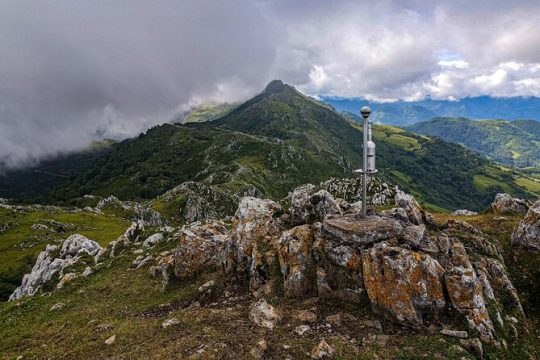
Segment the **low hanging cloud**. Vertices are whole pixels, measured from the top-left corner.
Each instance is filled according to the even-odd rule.
[[[207,101],[236,101],[244,98],[263,86],[267,79],[265,74],[273,61],[276,46],[272,28],[254,5],[247,1],[222,0],[218,1],[118,1],[114,0],[82,1],[60,0],[51,2],[7,0],[0,3],[0,165],[11,167],[34,162],[46,156],[82,148],[98,137],[125,138],[154,125],[168,121],[190,106]]]
[[[93,140],[105,137],[120,139],[135,135],[151,126],[173,120],[190,108],[209,101],[226,102],[241,101],[261,90],[270,79],[279,78],[308,94],[366,98],[379,101],[414,100],[430,95],[435,98],[455,98],[480,95],[509,96],[540,96],[540,6],[537,1],[451,1],[429,2],[414,0],[368,2],[348,0],[271,0],[123,1],[117,0],[73,1],[4,0],[0,4],[0,167],[16,167],[34,163],[46,157],[83,148]]]

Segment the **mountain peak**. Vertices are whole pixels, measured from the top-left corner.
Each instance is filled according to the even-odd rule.
[[[284,83],[280,80],[271,80],[273,81],[269,82],[265,88],[264,93],[274,93],[283,91],[288,89],[292,89],[292,87]]]

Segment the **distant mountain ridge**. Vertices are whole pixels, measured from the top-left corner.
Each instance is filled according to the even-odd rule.
[[[338,111],[343,111],[357,114],[361,106],[368,105],[373,108],[373,120],[385,124],[401,126],[406,126],[435,117],[462,117],[472,119],[480,119],[531,120],[540,121],[540,98],[532,97],[519,97],[499,98],[488,96],[462,98],[456,101],[446,100],[434,100],[429,98],[412,102],[400,101],[389,103],[378,103],[360,99],[354,99],[323,97],[322,100],[331,105]]]
[[[354,177],[353,170],[360,166],[362,133],[358,124],[343,117],[329,106],[302,94],[280,81],[272,81],[262,92],[216,120],[183,124],[166,124],[154,127],[136,137],[112,145],[97,158],[84,164],[81,168],[66,167],[67,174],[44,187],[31,169],[0,177],[0,197],[12,197],[26,201],[74,203],[86,194],[104,196],[114,195],[124,200],[152,199],[185,182],[201,183],[205,189],[238,197],[247,195],[279,199],[285,197],[290,189],[305,183],[319,183],[333,177]],[[474,154],[459,145],[419,135],[392,126],[374,126],[373,135],[377,145],[379,177],[417,196],[420,201],[442,209],[468,208],[475,211],[486,208],[496,192],[508,192],[520,197],[534,197],[538,195],[516,182],[524,176],[498,168],[482,157]],[[22,189],[15,188],[12,184],[23,178],[33,185]],[[179,203],[187,199],[184,193],[175,194]],[[62,174],[62,166],[56,166],[55,171]]]
[[[540,122],[529,120],[506,121],[502,120],[480,120],[476,121],[463,118],[441,118],[437,117],[427,121],[418,123],[408,126],[407,130],[421,134],[440,137],[445,140],[461,144],[474,151],[506,165],[517,167],[540,167]]]

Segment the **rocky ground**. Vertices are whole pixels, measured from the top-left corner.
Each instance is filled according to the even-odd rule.
[[[48,246],[8,303],[0,303],[0,345],[4,358],[195,358],[206,359],[251,358],[274,359],[332,358],[339,359],[467,359],[472,358],[535,359],[540,349],[538,289],[540,262],[538,252],[539,202],[533,205],[500,195],[490,210],[480,215],[462,211],[461,215],[429,214],[411,196],[385,188],[385,198],[394,198],[395,205],[372,210],[367,219],[360,218],[358,204],[335,197],[324,188],[307,186],[296,189],[284,203],[248,197],[241,200],[232,222],[205,221],[174,228],[157,223],[134,222],[118,239],[104,246],[78,234],[69,237],[60,245]]]

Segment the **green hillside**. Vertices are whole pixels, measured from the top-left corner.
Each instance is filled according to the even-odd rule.
[[[435,118],[430,120],[409,126],[407,129],[417,133],[440,137],[445,140],[461,144],[474,151],[506,165],[522,168],[529,167],[540,167],[540,122],[529,120],[510,121],[498,120],[484,120],[476,121],[463,118]]]
[[[24,199],[45,202],[67,202],[87,194],[106,196],[113,194],[122,199],[151,199],[186,181],[195,181],[214,186],[221,191],[240,196],[249,194],[277,199],[284,197],[295,186],[305,183],[317,183],[332,177],[353,176],[353,170],[360,166],[362,133],[358,125],[343,118],[329,107],[301,94],[280,81],[274,81],[260,94],[236,108],[223,118],[208,122],[157,126],[138,136],[113,145],[102,155],[78,171],[69,173],[51,190],[36,189],[24,191]],[[506,191],[521,197],[537,197],[530,183],[517,183],[516,178],[524,178],[519,174],[496,167],[488,161],[455,144],[414,134],[391,126],[374,126],[374,136],[377,144],[379,176],[414,194],[423,202],[445,209],[468,208],[472,210],[486,209],[497,191]],[[21,194],[11,190],[8,177],[0,193],[1,197],[17,197]]]
[[[221,103],[211,103],[198,106],[193,109],[185,115],[181,122],[185,123],[202,122],[214,120],[220,118],[228,113],[237,106],[237,104]]]
[[[115,142],[111,140],[93,142],[88,148],[78,152],[60,155],[54,158],[44,160],[35,166],[18,169],[9,171],[0,169],[0,197],[15,198],[21,202],[35,202],[46,203],[51,201],[49,192],[64,183],[69,182],[71,178],[85,171],[98,159],[108,151]]]

